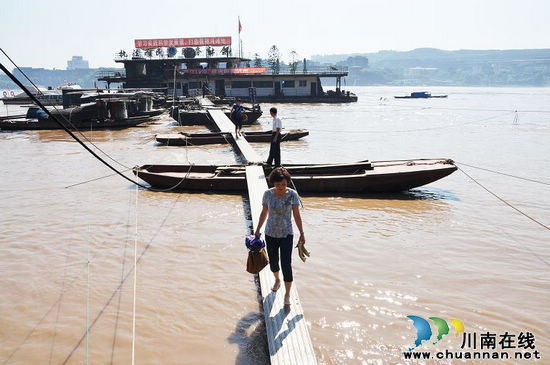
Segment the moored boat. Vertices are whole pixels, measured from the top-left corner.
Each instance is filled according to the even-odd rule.
[[[49,112],[68,128],[71,129],[87,130],[94,129],[118,129],[136,126],[149,120],[152,117],[148,113],[142,114],[141,110],[134,113],[128,113],[127,101],[123,100],[111,100],[107,101],[99,100],[94,103],[86,104],[76,107],[65,109],[51,109]],[[27,110],[25,118],[18,116],[8,119],[0,120],[0,130],[43,130],[62,129],[60,125],[44,111],[37,107],[32,107]]]
[[[67,128],[72,130],[76,129],[84,131],[103,129],[120,129],[134,127],[151,119],[147,116],[138,116],[136,117],[129,117],[125,119],[113,120],[115,119],[93,120],[74,121],[68,124],[63,118],[58,118]],[[0,131],[15,130],[47,130],[62,129],[54,120],[50,119],[45,120],[33,119],[13,119],[9,120],[0,121]]]
[[[452,160],[446,159],[415,159],[413,160],[378,161],[363,161],[356,163],[328,164],[293,164],[285,166],[292,175],[292,182],[297,190],[302,193],[389,193],[402,191],[425,185],[438,180],[452,173],[457,169]],[[232,193],[241,193],[247,190],[245,166],[236,165],[224,166],[208,165],[144,165],[133,169],[134,174],[148,183],[154,188],[175,190]],[[264,165],[264,171],[267,177],[273,167]]]
[[[181,125],[187,126],[198,125],[208,125],[213,123],[206,109],[186,109],[175,107],[170,113],[173,119],[175,119]],[[244,114],[248,117],[247,121],[243,121],[243,125],[249,125],[257,121],[258,119],[264,113],[258,108],[245,108]],[[229,119],[230,115],[230,108],[223,108],[225,114]]]
[[[419,99],[428,98],[446,98],[449,96],[447,95],[433,95],[429,92],[425,91],[421,92],[413,92],[409,95],[401,96],[394,96],[394,98],[399,99],[411,99],[421,98]]]
[[[167,145],[181,145],[185,146],[215,144],[225,144],[230,143],[230,135],[227,133],[189,133],[181,132],[174,134],[160,134],[156,135],[157,142]],[[249,142],[269,142],[272,138],[272,131],[243,131],[242,134],[245,139]],[[286,141],[297,140],[310,134],[308,131],[303,129],[286,129],[281,132],[281,141]]]
[[[37,87],[31,86],[27,86],[27,87],[35,97],[39,100],[41,104],[46,106],[63,105],[63,96],[62,94],[63,90],[71,90],[80,89],[80,86],[76,84],[67,84],[54,88],[50,87],[46,88],[38,86]],[[24,92],[16,94],[15,95],[12,90],[10,93],[4,92],[3,96],[0,100],[6,105],[17,105],[34,104],[31,98]]]

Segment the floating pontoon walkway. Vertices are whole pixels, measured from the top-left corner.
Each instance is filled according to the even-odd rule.
[[[214,104],[210,99],[202,97],[202,98],[197,99],[199,100],[199,104],[204,108],[205,107],[213,107],[214,105]]]
[[[261,158],[252,148],[243,136],[238,138],[235,134],[235,126],[227,117],[222,110],[208,109],[208,113],[215,123],[218,129],[223,133],[227,133],[231,135],[231,139],[229,140],[241,153],[241,154],[247,163],[258,163],[263,162]],[[261,199],[260,202],[261,205]]]
[[[276,365],[289,365],[293,364],[300,365],[313,365],[317,364],[303,311],[295,284],[293,284],[291,291],[291,307],[284,307],[284,285],[276,292],[270,291],[275,281],[268,265],[259,274],[265,321],[271,364]],[[264,191],[268,188],[262,166],[249,164],[246,168],[246,176],[250,202],[253,228],[257,226],[262,207],[262,199]],[[245,160],[250,163],[260,163],[261,159],[250,146],[244,137],[237,139],[234,133],[234,126],[221,110],[207,110],[221,132],[229,132]]]

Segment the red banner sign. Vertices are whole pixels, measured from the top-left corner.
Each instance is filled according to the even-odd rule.
[[[229,75],[252,74],[262,74],[268,71],[266,67],[244,67],[242,68],[217,68],[195,69],[184,69],[178,70],[180,73],[196,75]]]
[[[168,47],[172,46],[179,47],[186,47],[209,46],[224,46],[231,45],[231,36],[226,36],[222,37],[206,37],[184,38],[177,38],[155,39],[135,39],[135,48],[147,48]]]

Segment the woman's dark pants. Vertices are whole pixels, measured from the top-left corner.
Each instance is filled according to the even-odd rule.
[[[270,263],[270,268],[272,272],[276,272],[280,270],[279,263],[279,248],[281,253],[281,262],[283,277],[284,282],[293,282],[293,277],[291,263],[291,259],[293,244],[293,235],[289,235],[284,238],[277,238],[266,235],[266,243],[268,255]]]
[[[236,128],[237,129],[242,129],[242,124],[243,122],[242,117],[240,118],[233,117],[232,121]]]

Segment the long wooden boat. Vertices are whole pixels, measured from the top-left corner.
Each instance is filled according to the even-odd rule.
[[[66,126],[70,129],[88,130],[93,129],[119,129],[132,127],[145,122],[153,117],[163,113],[166,109],[138,110],[133,110],[130,114],[124,101],[110,101],[106,103],[98,102],[65,109],[50,109],[50,113]],[[62,129],[54,119],[50,118],[44,111],[37,107],[32,107],[27,110],[27,114],[22,118],[21,115],[0,119],[0,130],[43,130]]]
[[[136,111],[133,116],[137,116],[153,118],[161,115],[165,113],[167,113],[167,109],[151,109],[153,110],[145,111]]]
[[[58,119],[69,129],[76,129],[84,131],[103,129],[120,129],[133,127],[150,120],[150,116],[137,116],[124,119],[115,120],[111,119],[97,120],[98,119],[90,120],[71,121],[71,123],[67,123],[64,119],[60,118]],[[54,120],[48,119],[44,120],[34,119],[14,119],[8,120],[0,121],[0,130],[6,131],[9,130],[47,130],[62,129]]]
[[[438,180],[452,173],[457,169],[452,160],[446,159],[415,159],[413,160],[376,161],[363,161],[355,163],[331,164],[294,164],[285,166],[292,176],[292,181],[297,190],[302,193],[389,193],[402,191],[421,186]],[[144,165],[139,167],[135,167],[133,171],[139,178],[150,184],[153,188],[175,190],[232,193],[241,193],[247,190],[245,167],[241,165],[220,166],[212,165]],[[271,172],[272,167],[264,166],[266,176]]]
[[[26,114],[19,114],[15,115],[16,114],[12,115],[0,116],[0,122],[3,121],[7,120],[22,119],[26,117]]]
[[[219,144],[225,144],[229,143],[231,136],[227,133],[189,133],[181,132],[176,134],[157,134],[156,137],[157,142],[167,145],[191,146],[196,145]],[[242,134],[245,139],[249,142],[270,142],[272,138],[272,131],[243,131]],[[297,140],[310,134],[308,131],[303,129],[285,129],[281,134],[281,141]]]
[[[177,121],[181,125],[187,126],[198,125],[206,125],[213,124],[213,122],[208,114],[207,110],[203,109],[190,110],[180,109],[176,107],[170,113],[171,117]],[[260,110],[245,109],[245,113],[249,119],[242,125],[248,125],[252,124],[257,121],[259,117],[264,113]],[[230,115],[230,110],[227,108],[223,108],[225,114],[229,119]]]

